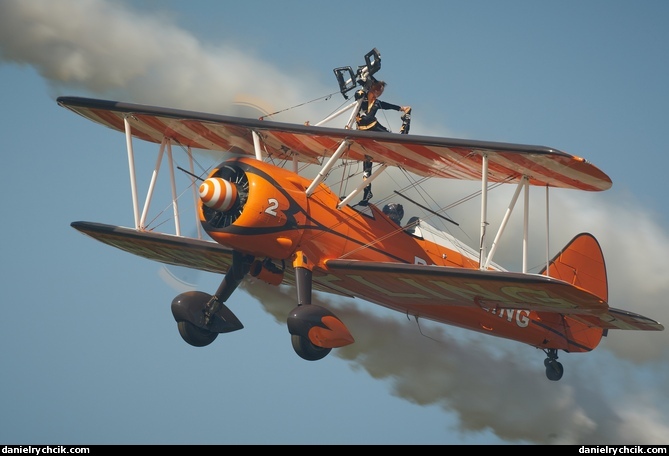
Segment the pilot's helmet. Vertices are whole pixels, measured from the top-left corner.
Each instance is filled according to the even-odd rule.
[[[382,210],[384,214],[385,214],[392,220],[397,224],[400,225],[404,214],[403,206],[398,203],[389,203],[384,206]]]

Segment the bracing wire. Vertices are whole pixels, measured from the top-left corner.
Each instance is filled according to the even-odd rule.
[[[268,114],[259,117],[259,120],[264,120],[267,118],[296,108],[307,105],[314,102],[321,100],[326,101],[330,99],[331,97],[340,92],[336,91],[324,96],[318,97],[309,101],[305,102]]]

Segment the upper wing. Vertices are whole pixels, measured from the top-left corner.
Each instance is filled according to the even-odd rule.
[[[581,158],[549,147],[483,141],[362,131],[290,124],[110,101],[73,97],[59,97],[58,103],[84,117],[119,131],[125,131],[124,118],[130,124],[133,136],[143,140],[160,143],[165,136],[180,144],[194,148],[250,155],[254,155],[253,131],[259,135],[265,152],[277,158],[296,158],[300,161],[315,163],[332,155],[344,140],[351,140],[346,157],[361,161],[367,154],[375,161],[403,168],[417,175],[470,180],[482,180],[482,155],[488,156],[488,181],[493,182],[516,182],[527,175],[530,185],[560,187],[600,192],[611,187],[611,180],[603,171]]]

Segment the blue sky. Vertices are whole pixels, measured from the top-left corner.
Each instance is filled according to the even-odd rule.
[[[246,328],[218,338],[210,347],[197,349],[182,342],[168,306],[177,291],[161,277],[161,266],[90,240],[70,227],[71,221],[84,220],[129,226],[133,225],[124,136],[82,119],[54,103],[58,95],[78,95],[219,113],[234,113],[241,100],[281,112],[276,120],[317,121],[344,102],[337,90],[332,68],[362,65],[364,54],[375,47],[381,52],[386,101],[413,106],[412,133],[550,146],[588,159],[612,177],[613,189],[598,194],[553,193],[551,255],[582,230],[593,233],[603,246],[609,274],[610,304],[668,323],[666,262],[669,252],[666,170],[669,165],[667,107],[669,103],[669,3],[662,1],[470,1],[383,1],[368,13],[360,2],[255,1],[233,2],[190,1],[4,0],[0,5],[0,73],[5,164],[0,169],[4,219],[1,229],[3,317],[0,323],[0,355],[4,372],[0,397],[0,444],[463,444],[540,443],[667,444],[669,439],[668,333],[612,332],[592,354],[560,354],[566,375],[557,383],[544,379],[542,353],[524,345],[424,323],[425,338],[405,316],[358,301],[343,302],[320,296],[352,329],[357,343],[316,362],[305,362],[292,351],[284,319],[294,302],[293,292],[245,285],[228,303]],[[221,277],[201,273],[190,277],[202,291],[214,292]],[[461,185],[449,181],[432,187],[449,198]],[[453,213],[459,220],[478,219],[478,205]],[[150,170],[155,161],[155,146],[138,160]],[[510,250],[498,252],[512,266],[519,264]],[[494,206],[503,214],[509,199],[499,198]],[[383,120],[396,132],[400,121],[390,116]]]

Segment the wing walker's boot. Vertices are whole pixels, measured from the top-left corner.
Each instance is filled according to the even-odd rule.
[[[367,186],[364,189],[363,199],[361,200],[359,204],[362,205],[367,205],[369,200],[373,197],[373,195],[371,189],[371,184]]]
[[[372,167],[372,163],[370,157],[364,157],[366,158],[363,164],[363,180],[367,180],[371,175]],[[364,188],[363,198],[358,205],[367,206],[368,202],[373,196],[371,189],[371,183]]]

